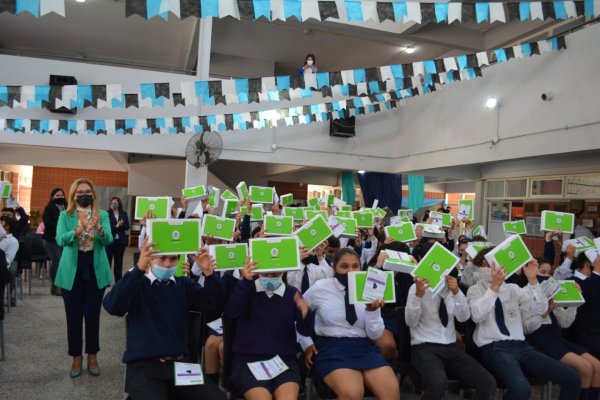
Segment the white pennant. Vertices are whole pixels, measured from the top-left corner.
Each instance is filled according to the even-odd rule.
[[[305,88],[317,88],[317,81],[316,74],[304,74]]]
[[[577,17],[577,13],[576,8],[574,1],[564,1],[564,4],[567,16],[569,17],[567,18],[575,18]]]
[[[354,78],[354,71],[352,70],[343,70],[345,71],[341,71],[341,75],[342,79],[344,85],[349,84],[353,84],[355,83]]]
[[[515,45],[517,46],[513,46],[513,51],[516,59],[517,58],[523,58],[523,56],[522,47],[519,45]]]
[[[318,3],[318,0],[303,0],[301,4],[301,17],[303,22],[311,18],[321,21]]]
[[[59,121],[57,120],[52,120],[48,122],[50,123],[49,124],[48,128],[50,132],[53,132],[58,133],[59,131]]]
[[[539,19],[541,20],[545,19],[543,17],[542,4],[539,2],[531,2],[530,4],[531,20]]]
[[[390,66],[383,66],[379,68],[379,69],[382,81],[394,80],[391,68]]]
[[[545,40],[537,41],[540,52],[540,54],[543,54],[552,50],[549,42]]]
[[[115,135],[116,133],[116,124],[114,119],[112,120],[106,120],[105,123],[105,128],[108,136],[109,135]]]
[[[419,75],[424,76],[425,74],[424,65],[422,61],[418,61],[413,63],[413,76],[417,76]]]
[[[367,83],[366,82],[362,82],[357,85],[357,93],[360,95],[367,95],[368,93]]]
[[[420,3],[416,2],[408,2],[406,3],[407,7],[407,15],[404,22],[410,21],[414,21],[416,23],[420,24],[422,20],[422,16],[421,12]]]
[[[195,83],[192,81],[184,81],[180,83],[182,97],[185,101],[185,105],[198,105],[198,99],[195,93]]]
[[[377,10],[377,3],[373,1],[362,1],[362,5],[363,21],[366,21],[371,20],[375,22],[379,22],[379,20]]]
[[[489,4],[490,19],[490,23],[492,23],[496,21],[506,22],[504,7],[503,3],[499,3],[491,2]]]
[[[237,0],[219,0],[219,18],[223,18],[227,16],[231,16],[236,19],[240,20],[240,15]]]
[[[461,22],[462,20],[462,3],[449,3],[448,6],[448,24],[452,23],[453,21],[457,21]]]
[[[449,57],[443,59],[446,71],[457,70],[458,70],[456,59],[453,57]]]
[[[284,3],[282,2],[285,0],[271,0],[271,5],[272,19],[273,21],[278,20],[285,21]]]
[[[53,12],[64,17],[65,17],[65,0],[40,0],[40,16],[43,16]]]
[[[480,52],[476,54],[479,66],[485,65],[489,65],[489,62],[487,52]]]
[[[180,6],[180,0],[161,0],[160,6],[159,9],[159,13],[161,14],[165,12],[171,12],[179,18],[181,17]]]

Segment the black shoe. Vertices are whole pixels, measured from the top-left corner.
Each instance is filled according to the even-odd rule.
[[[10,306],[12,307],[16,307],[16,300],[11,300],[10,302]]]

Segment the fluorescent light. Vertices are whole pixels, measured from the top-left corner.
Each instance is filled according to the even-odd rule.
[[[486,107],[490,109],[496,108],[498,104],[498,100],[494,97],[490,97],[492,98],[488,98],[486,102]]]
[[[414,47],[410,46],[409,47],[405,47],[404,50],[407,54],[412,54],[417,50]]]
[[[360,174],[363,174],[367,171],[363,170],[358,170],[357,172]]]
[[[75,0],[80,3],[83,3],[87,0]]]

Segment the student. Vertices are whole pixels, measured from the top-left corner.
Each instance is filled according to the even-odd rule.
[[[457,279],[449,275],[446,278],[446,284],[451,293],[445,299],[433,294],[433,290],[428,290],[428,279],[415,278],[415,283],[410,287],[405,312],[406,324],[410,327],[411,341],[411,361],[424,383],[423,400],[435,400],[444,398],[447,388],[448,377],[445,371],[451,371],[459,380],[475,390],[474,399],[490,399],[496,388],[496,381],[489,372],[456,345],[456,331],[454,325],[454,318],[461,322],[467,321],[471,316],[465,295],[460,291]]]
[[[304,293],[320,279],[332,278],[334,274],[332,269],[325,259],[325,251],[329,245],[327,239],[311,252],[306,252],[305,248],[301,246],[301,270],[297,271],[291,271],[287,272],[287,283],[292,286],[300,290],[301,293]]]
[[[233,355],[231,385],[248,400],[269,399],[297,399],[300,387],[300,370],[296,360],[296,328],[301,335],[309,335],[313,332],[314,318],[298,289],[283,282],[283,272],[267,273],[258,273],[258,279],[255,279],[257,264],[248,258],[242,271],[243,278],[236,287],[225,308],[224,318],[236,320],[236,332],[233,340],[232,351]],[[247,363],[269,360],[278,355],[286,365],[288,369],[269,381],[257,380],[249,368]]]
[[[129,219],[127,213],[123,209],[123,205],[121,199],[118,197],[113,197],[110,201],[109,210],[107,211],[109,218],[111,230],[113,237],[113,243],[106,246],[106,248],[109,265],[112,263],[114,256],[114,271],[113,271],[115,282],[121,279],[122,275],[124,253],[128,245],[128,237],[127,232],[130,228]]]
[[[318,68],[316,66],[316,59],[314,55],[310,53],[306,55],[305,60],[303,67],[299,69],[298,74],[298,75],[309,74],[315,74],[318,72]]]
[[[111,284],[112,276],[106,253],[105,246],[113,241],[107,213],[98,209],[98,198],[93,183],[84,177],[74,180],[70,188],[67,208],[61,213],[57,224],[56,241],[63,249],[55,281],[56,286],[60,288],[65,308],[67,324],[68,354],[73,357],[70,375],[73,379],[81,376],[83,337],[84,333],[83,326],[85,319],[85,351],[88,355],[87,360],[88,373],[93,376],[98,376],[100,372],[96,355],[100,349],[100,317],[104,290]]]
[[[580,375],[581,381],[580,400],[592,399],[598,400],[600,393],[600,361],[589,353],[586,349],[563,338],[560,331],[572,325],[577,313],[577,307],[564,308],[556,305],[553,300],[550,300],[547,312],[540,316],[523,313],[523,325],[527,340],[535,349],[572,368]],[[552,269],[548,259],[538,259],[539,266],[538,281],[544,281],[550,277]],[[532,288],[528,285],[525,289],[529,295],[533,297]]]
[[[6,216],[14,219],[18,222],[13,233],[14,237],[18,240],[26,235],[29,229],[29,216],[24,209],[25,208],[18,206],[14,209],[9,207],[3,208],[1,212],[2,216]]]
[[[590,230],[590,229],[584,226],[583,227],[583,222],[582,213],[579,213],[575,215],[575,224],[574,231],[572,237],[573,238],[578,238],[584,236],[592,240],[595,238],[593,234]]]
[[[123,362],[127,365],[125,390],[135,400],[166,400],[172,398],[188,400],[203,398],[210,399],[226,399],[224,395],[213,382],[208,379],[202,385],[184,386],[175,386],[174,375],[174,362],[189,362],[188,333],[188,314],[191,309],[203,312],[220,312],[224,301],[223,288],[220,282],[214,275],[214,263],[203,248],[197,257],[198,263],[204,267],[207,278],[203,288],[186,277],[174,277],[180,255],[158,256],[152,248],[154,244],[145,240],[138,264],[123,276],[115,285],[104,300],[104,307],[109,314],[120,316],[127,316],[127,339]]]
[[[19,241],[13,236],[13,231],[19,228],[16,220],[7,216],[2,216],[0,219],[1,222],[0,227],[0,249],[5,253],[5,257],[10,275],[9,283],[10,303],[11,308],[16,306],[16,280],[18,267],[18,263],[15,259],[19,248]]]
[[[469,288],[467,295],[472,319],[477,324],[472,339],[480,349],[483,363],[506,389],[505,398],[517,400],[526,400],[530,398],[531,387],[525,375],[524,370],[538,379],[551,381],[560,385],[560,400],[572,400],[580,394],[580,379],[576,372],[567,366],[537,351],[525,341],[522,323],[521,312],[526,312],[532,315],[542,315],[547,311],[548,302],[537,280],[538,264],[534,259],[522,268],[531,288],[530,295],[515,284],[505,283],[506,274],[504,268],[488,264],[484,257],[493,248],[488,248],[479,252],[473,260],[473,264],[479,268],[475,273],[475,284]]]
[[[384,325],[380,310],[384,303],[380,300],[367,304],[350,305],[348,301],[348,271],[360,271],[360,263],[358,255],[351,249],[344,248],[338,251],[333,262],[335,277],[319,281],[305,293],[305,298],[311,310],[316,311],[315,329],[316,337],[314,342],[309,338],[302,338],[301,343],[306,355],[306,365],[313,366],[316,377],[324,381],[336,394],[339,399],[362,399],[364,394],[364,385],[380,400],[397,400],[400,396],[398,382],[392,369],[382,356],[371,340],[377,340],[383,335]]]
[[[588,349],[593,356],[600,359],[600,314],[599,310],[600,304],[600,256],[593,260],[589,260],[585,252],[581,252],[577,258],[574,265],[576,269],[574,276],[574,280],[580,285],[585,302],[583,305],[578,308],[577,315],[570,330],[574,342]]]
[[[60,213],[66,208],[67,204],[64,191],[60,188],[56,188],[51,191],[50,198],[43,212],[43,225],[44,223],[43,240],[44,246],[51,259],[50,276],[51,284],[51,295],[60,295],[60,289],[54,285],[54,282],[56,275],[62,252],[62,248],[56,243],[56,229]]]

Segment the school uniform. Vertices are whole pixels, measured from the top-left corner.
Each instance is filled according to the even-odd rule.
[[[490,283],[481,280],[470,288],[467,295],[472,319],[477,325],[472,339],[481,350],[482,362],[506,389],[505,398],[520,400],[530,399],[531,387],[523,371],[524,369],[533,376],[542,380],[549,380],[560,385],[560,400],[569,400],[577,397],[580,390],[580,377],[574,370],[542,353],[538,352],[525,341],[522,323],[521,312],[527,312],[533,315],[541,315],[547,311],[548,302],[539,284],[530,287],[530,294],[515,284],[503,283],[497,293],[490,289]]]
[[[320,280],[305,293],[304,297],[309,305],[310,309],[315,311],[315,337],[314,344],[318,351],[314,360],[314,372],[318,378],[322,379],[336,369],[345,368],[360,370],[377,368],[390,365],[381,355],[378,347],[372,344],[371,340],[377,340],[383,335],[384,325],[380,309],[373,311],[367,311],[365,304],[349,305],[346,294],[346,287],[335,278]],[[308,337],[300,337],[299,342],[305,351],[314,341]]]
[[[575,271],[574,279],[581,287],[585,303],[578,308],[576,317],[570,329],[573,342],[588,349],[591,354],[596,358],[600,358],[600,312],[598,312],[600,304],[600,275],[596,272],[592,272],[590,278],[578,271]]]
[[[297,288],[302,293],[304,293],[318,281],[322,279],[331,278],[334,276],[334,270],[327,262],[323,256],[321,260],[317,260],[317,265],[313,262],[301,263],[301,269],[298,271],[287,271],[287,283],[292,286]]]
[[[443,398],[447,390],[447,376],[446,371],[451,371],[461,381],[475,389],[474,399],[490,399],[496,387],[496,383],[491,374],[487,371],[469,355],[456,346],[456,332],[454,324],[454,318],[461,322],[467,321],[471,316],[465,295],[460,291],[455,295],[451,294],[445,299],[433,294],[432,290],[426,290],[422,298],[416,297],[416,285],[412,285],[409,291],[405,312],[405,320],[410,329],[411,341],[411,361],[423,381],[425,387],[422,399],[427,400],[435,400]]]
[[[528,342],[537,350],[559,361],[569,352],[579,355],[586,353],[587,349],[581,346],[571,342],[562,337],[561,332],[561,328],[567,328],[571,326],[577,314],[577,307],[571,307],[565,308],[561,307],[557,307],[548,315],[544,317],[526,312],[522,313],[524,333]],[[531,287],[527,286],[524,290],[531,296],[533,295]]]
[[[300,378],[300,371],[296,358],[296,328],[302,335],[309,335],[313,333],[314,317],[313,312],[303,317],[294,300],[294,296],[299,294],[297,288],[282,283],[275,291],[267,291],[263,288],[258,279],[253,281],[242,279],[237,285],[225,308],[224,317],[236,320],[236,333],[233,340],[232,349],[233,356],[232,365],[231,384],[238,394],[243,394],[252,388],[261,387],[272,393],[280,386],[285,383],[292,382],[301,385]],[[248,366],[249,362],[265,361],[271,359],[277,355],[281,357],[289,369],[269,381],[260,381],[255,378]]]
[[[173,277],[165,282],[158,280],[150,270],[146,275],[136,267],[125,274],[104,299],[104,307],[109,314],[120,316],[127,315],[127,331],[126,348],[122,360],[127,366],[125,388],[134,400],[165,400],[174,396],[178,399],[196,399],[200,398],[221,399],[226,398],[216,385],[208,380],[202,385],[174,386],[174,361],[189,362],[188,331],[188,314],[191,309],[203,312],[219,312],[222,308],[224,291],[219,279],[213,276],[208,276],[204,287],[199,286],[187,277]]]

